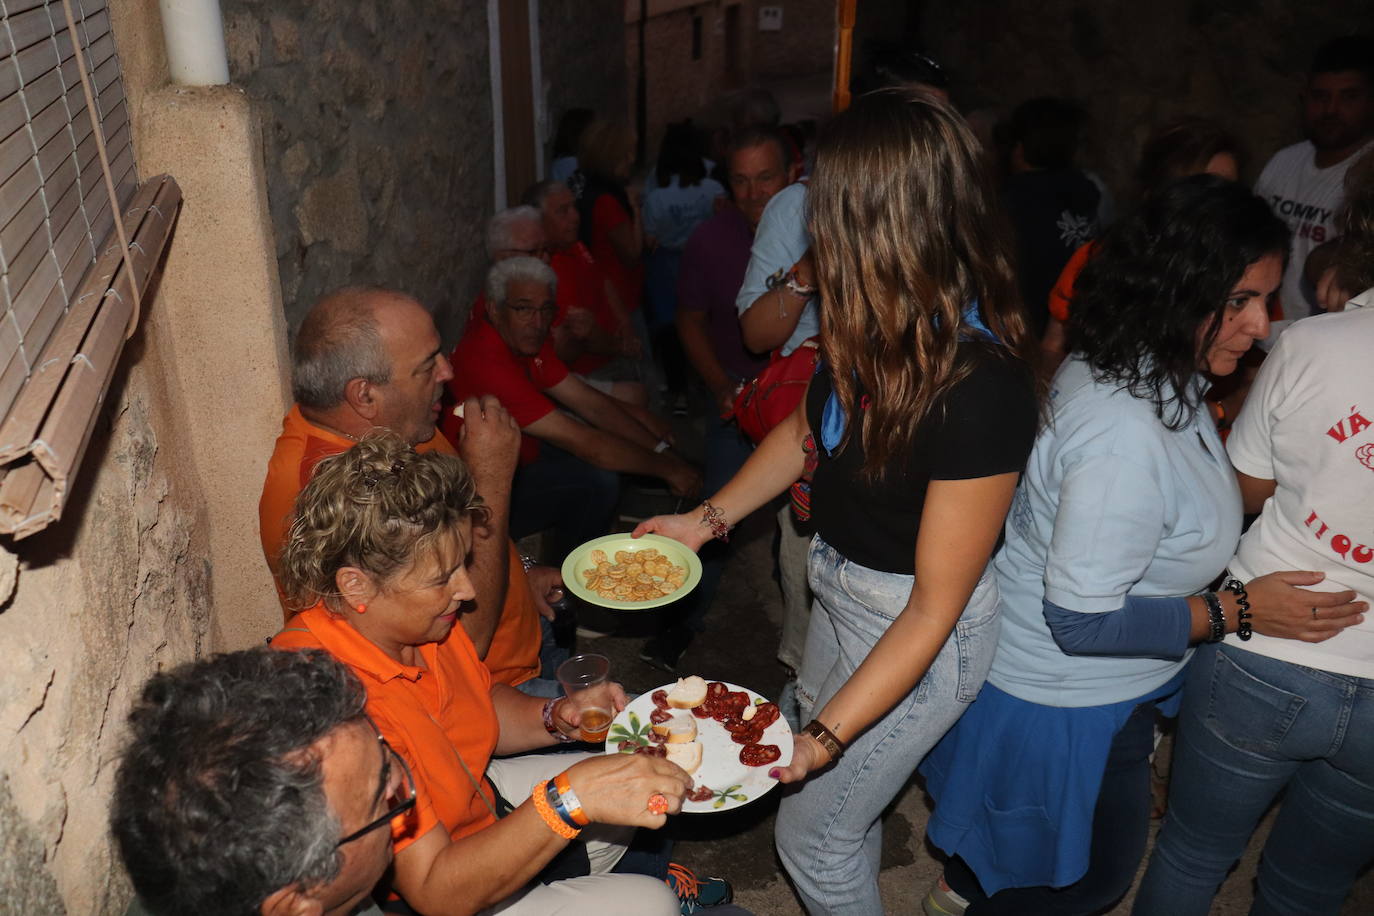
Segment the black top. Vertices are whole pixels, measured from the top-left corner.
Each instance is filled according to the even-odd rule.
[[[1023,471],[1034,440],[1038,414],[1031,372],[1018,361],[996,355],[992,345],[969,342],[960,344],[960,357],[974,360],[974,370],[938,400],[916,430],[911,449],[891,461],[882,480],[870,482],[861,475],[865,452],[859,430],[855,428],[846,446],[833,456],[827,455],[820,434],[822,412],[832,390],[829,366],[823,367],[813,379],[807,395],[806,415],[817,445],[819,460],[812,484],[812,513],[817,534],[851,561],[878,571],[914,575],[914,549],[929,480],[969,479]]]

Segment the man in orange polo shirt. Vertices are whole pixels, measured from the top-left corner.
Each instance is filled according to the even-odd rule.
[[[298,329],[292,351],[294,405],[289,411],[269,462],[259,509],[260,533],[265,557],[276,579],[278,557],[293,517],[295,499],[322,458],[348,449],[358,437],[378,427],[394,430],[419,451],[455,449],[436,429],[441,391],[453,374],[432,319],[421,304],[400,292],[354,286],[328,294],[311,309]],[[484,533],[475,539],[471,568],[479,598],[460,620],[495,680],[541,695],[557,693],[557,681],[540,679],[541,615],[551,616],[546,597],[562,583],[557,570],[535,566],[527,571],[508,534],[510,488],[520,441],[519,429],[495,397],[467,399],[461,452],[491,513]]]

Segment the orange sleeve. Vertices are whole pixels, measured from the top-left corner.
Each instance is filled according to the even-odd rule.
[[[539,656],[542,640],[538,611],[515,545],[510,542],[508,554],[508,585],[503,609],[484,661],[493,681],[516,686],[537,676],[540,670]]]
[[[1054,318],[1063,323],[1068,321],[1070,302],[1073,296],[1075,283],[1087,260],[1094,245],[1090,242],[1080,247],[1069,259],[1049,295],[1049,312]]]

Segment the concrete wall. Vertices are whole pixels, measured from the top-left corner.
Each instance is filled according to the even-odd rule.
[[[140,175],[169,171],[177,177],[186,197],[161,276],[145,300],[141,328],[126,348],[62,520],[33,538],[0,544],[0,757],[0,912],[27,914],[119,914],[127,904],[130,890],[113,857],[106,829],[109,793],[126,711],[149,674],[216,649],[246,646],[274,630],[280,617],[257,542],[255,504],[265,460],[286,403],[283,371],[284,323],[267,216],[256,122],[243,95],[229,88],[183,92],[168,88],[156,0],[109,0],[113,26],[125,76]]]
[[[633,102],[634,89],[624,65],[626,32],[623,23],[624,0],[544,0],[540,4],[539,26],[546,119],[544,134],[550,144],[560,116],[570,108],[585,107],[613,116],[625,116]]]
[[[1276,148],[1299,139],[1296,96],[1314,48],[1328,37],[1359,31],[1374,32],[1374,7],[1363,0],[1334,0],[1321,4],[1284,0],[1255,4],[1161,0],[1145,4],[1123,0],[1048,0],[1034,5],[1005,0],[968,0],[962,3],[922,3],[918,28],[931,52],[955,74],[954,99],[965,107],[994,103],[1008,106],[1037,95],[1063,95],[1082,99],[1097,122],[1094,165],[1119,193],[1127,190],[1140,146],[1154,124],[1186,112],[1218,117],[1241,137],[1250,152],[1250,180]],[[879,5],[901,4],[905,0],[878,0]]]

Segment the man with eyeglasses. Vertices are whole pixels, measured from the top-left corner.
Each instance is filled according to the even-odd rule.
[[[403,761],[388,747],[364,711],[365,691],[354,675],[325,652],[257,648],[193,662],[150,678],[129,717],[130,734],[116,773],[110,826],[142,907],[155,916],[240,916],[247,911],[269,916],[379,914],[368,895],[392,861],[392,829],[402,829],[416,800],[414,783]]]
[[[475,311],[451,358],[453,377],[448,384],[454,399],[495,395],[524,433],[512,495],[510,531],[515,539],[540,530],[552,531],[551,553],[560,557],[579,544],[606,532],[619,492],[618,471],[659,478],[678,496],[694,496],[702,480],[694,467],[672,453],[663,426],[645,410],[607,396],[571,373],[554,351],[549,332],[557,310],[555,298],[557,279],[549,265],[529,256],[500,260],[488,271],[482,308]],[[462,419],[447,417],[443,430],[452,437],[461,428]]]

